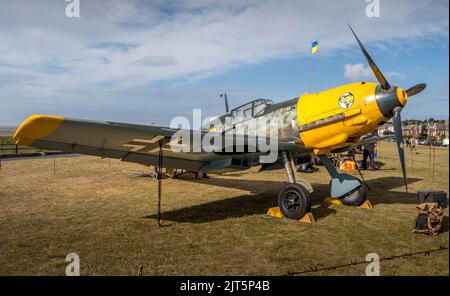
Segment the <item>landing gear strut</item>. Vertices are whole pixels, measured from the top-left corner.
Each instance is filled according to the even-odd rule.
[[[322,163],[325,167],[332,178],[330,183],[331,191],[331,197],[341,199],[342,203],[346,205],[359,206],[364,203],[367,197],[367,187],[362,181],[357,178],[347,174],[342,174],[338,173],[336,169],[327,155],[318,155]]]
[[[278,204],[279,208],[285,217],[293,219],[301,219],[306,213],[310,211],[311,203],[309,194],[312,190],[311,186],[303,180],[300,181],[301,184],[297,183],[295,172],[295,165],[291,154],[286,152],[281,153],[290,184],[285,185],[281,190],[278,197]]]

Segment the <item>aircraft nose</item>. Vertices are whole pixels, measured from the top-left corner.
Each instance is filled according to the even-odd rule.
[[[397,97],[402,106],[405,106],[407,102],[408,98],[407,94],[406,94],[405,90],[399,87],[397,89]]]
[[[385,91],[381,90],[381,87],[377,92],[376,101],[381,112],[386,118],[391,118],[394,114],[394,110],[397,110],[399,108],[403,108],[407,102],[408,98],[407,94],[403,89],[398,87],[392,86],[391,90]]]

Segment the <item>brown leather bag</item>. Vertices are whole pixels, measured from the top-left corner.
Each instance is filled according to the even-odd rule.
[[[444,213],[442,208],[438,207],[437,203],[422,203],[416,206],[418,212],[417,217],[415,223],[415,228],[413,232],[426,234],[437,235],[442,226],[442,222],[444,217]]]

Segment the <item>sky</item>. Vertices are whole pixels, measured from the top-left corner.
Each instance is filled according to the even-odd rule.
[[[264,98],[280,101],[300,96],[308,91],[308,64],[311,58],[310,44],[314,39],[319,41],[319,52],[312,57],[312,91],[316,92],[356,81],[376,81],[347,25],[351,25],[390,83],[406,89],[418,83],[428,83],[425,92],[411,98],[402,112],[402,119],[448,119],[449,100],[449,0],[339,0],[294,1],[254,0],[235,1],[179,0],[131,1],[109,0],[80,0],[80,17],[67,17],[66,9],[74,0],[9,1],[0,0],[0,125],[16,126],[32,114],[62,115],[67,117],[148,124],[169,125],[171,118],[178,116],[192,116],[192,108],[201,108],[203,117],[224,114],[224,104],[218,95],[226,91],[232,108],[255,98]],[[367,17],[366,10],[374,1],[379,3],[379,17]]]

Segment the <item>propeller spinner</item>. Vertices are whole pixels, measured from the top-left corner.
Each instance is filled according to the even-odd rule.
[[[394,127],[395,139],[399,156],[406,191],[408,191],[403,142],[401,115],[401,111],[407,101],[408,97],[414,96],[422,91],[426,88],[426,84],[422,83],[414,86],[405,91],[399,87],[391,86],[371,57],[353,30],[350,25],[348,25],[361,49],[367,61],[378,81],[382,90],[377,102],[383,115],[388,118],[392,118]]]

